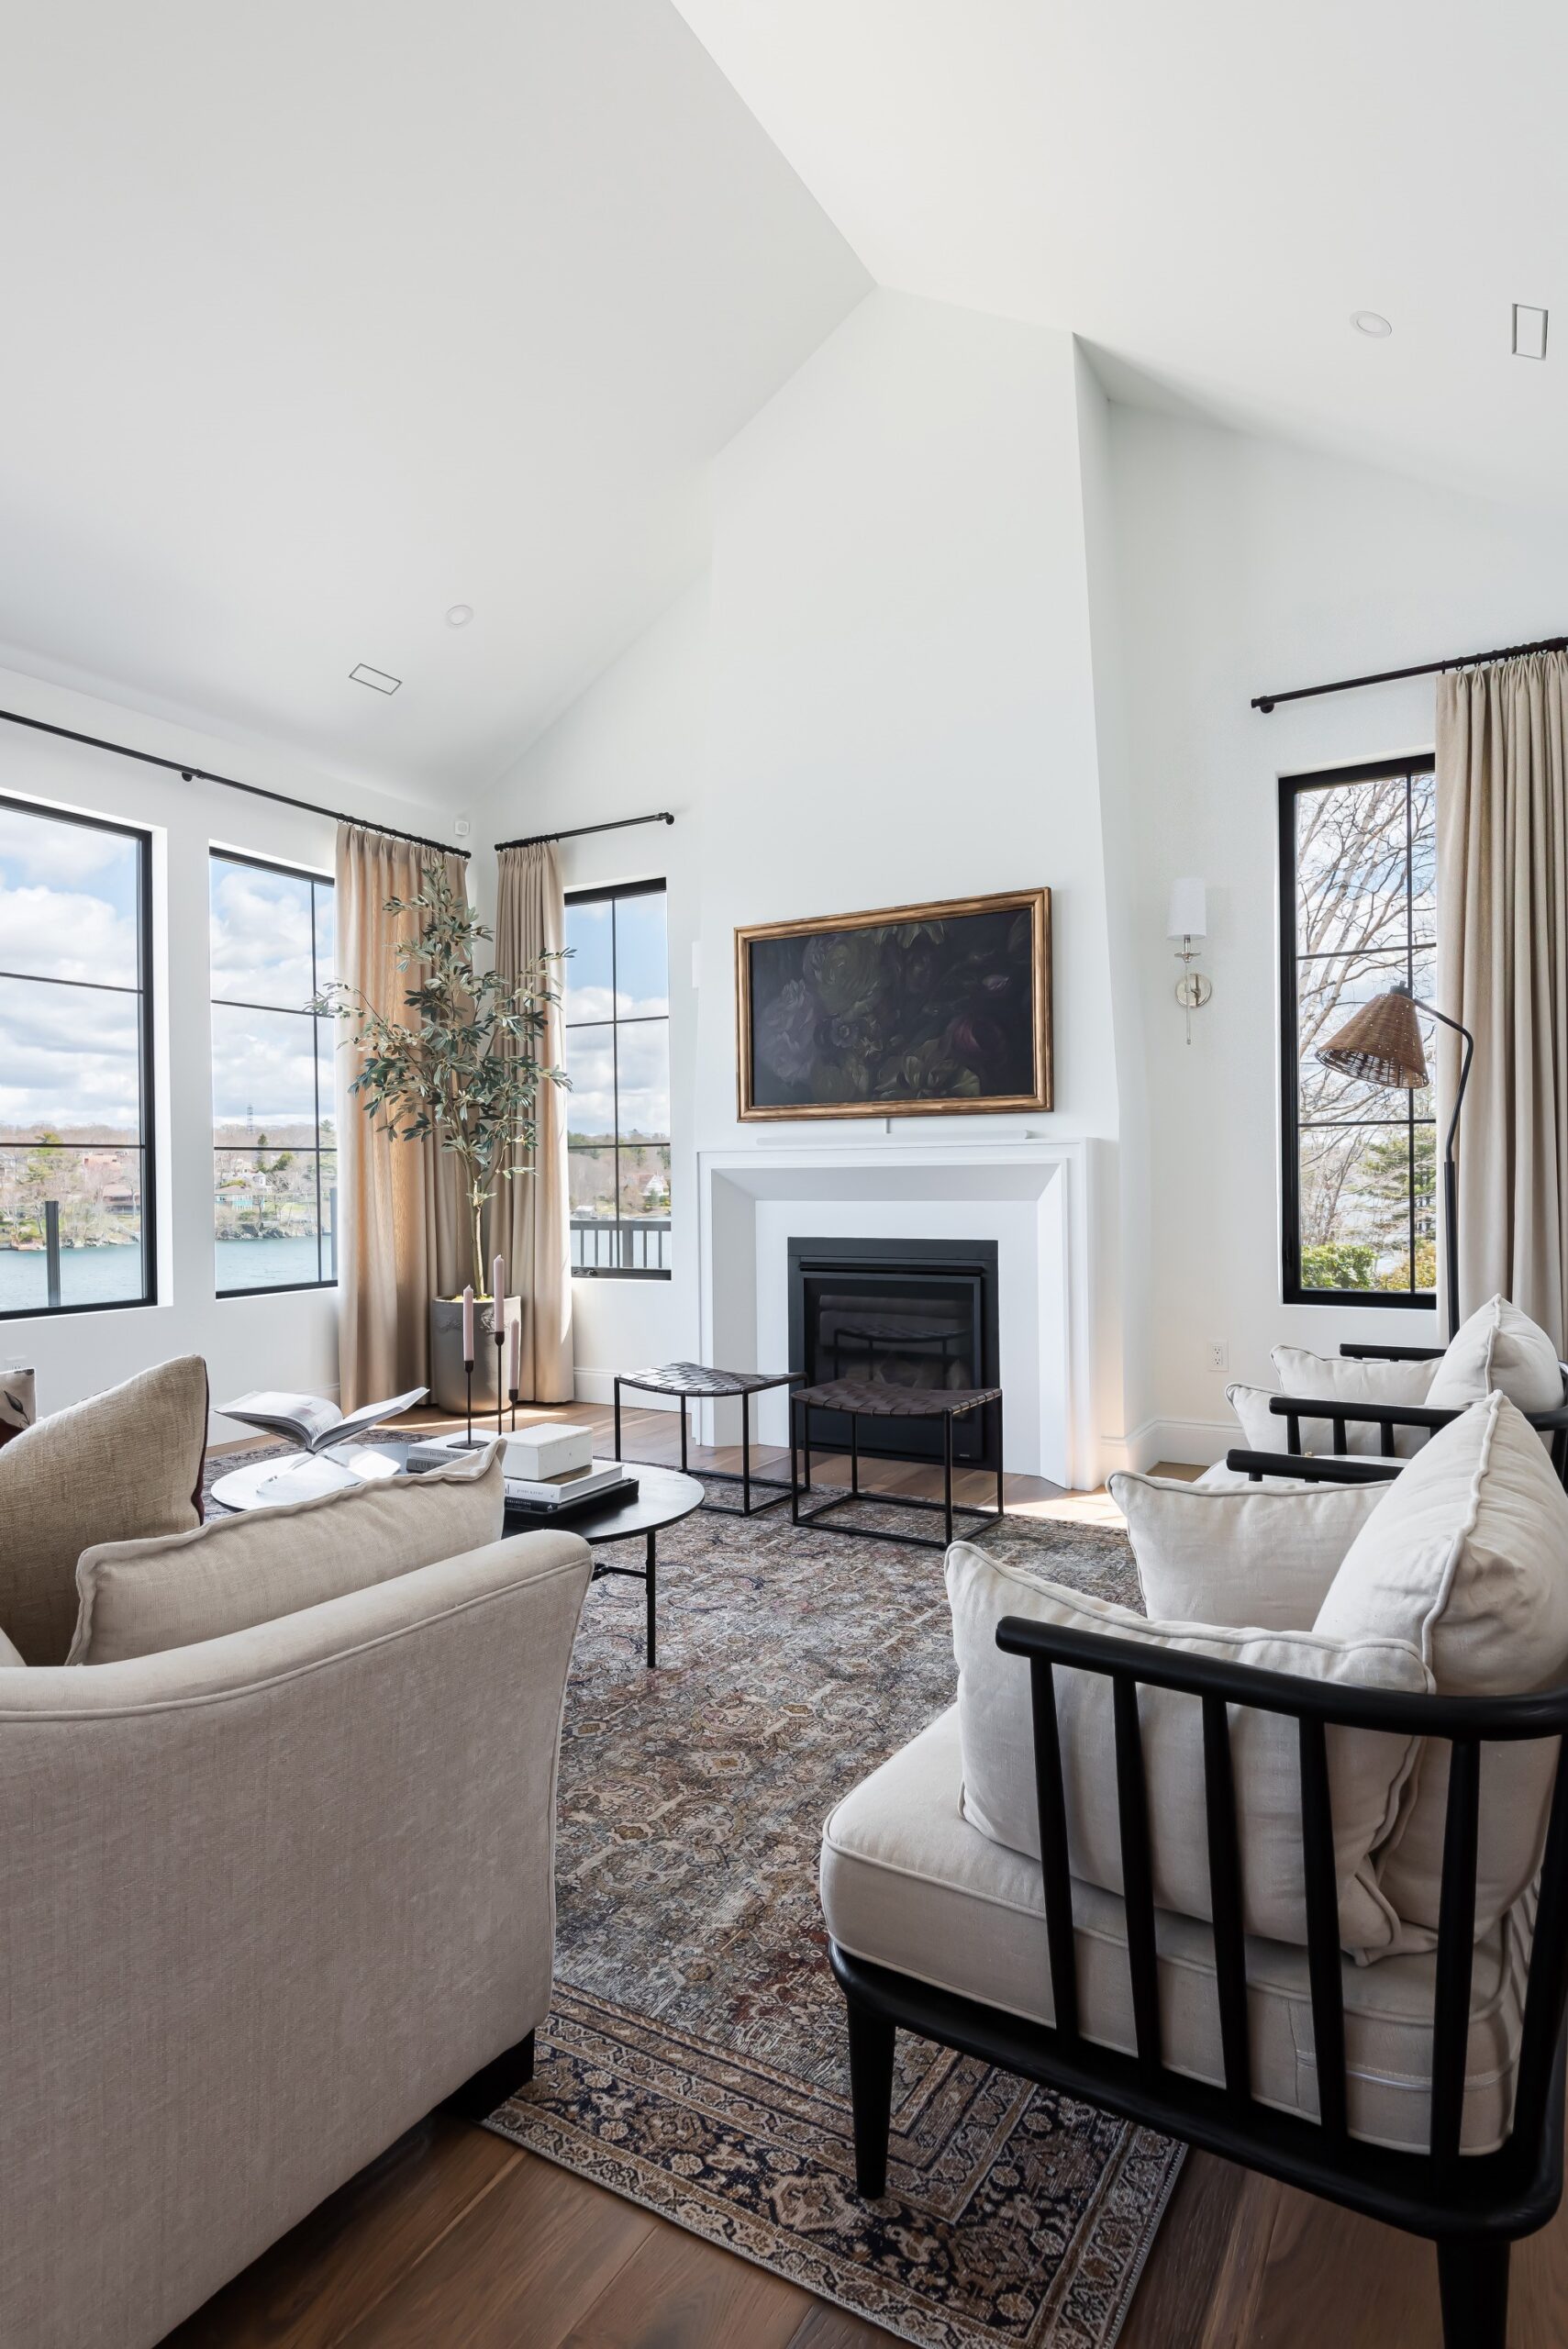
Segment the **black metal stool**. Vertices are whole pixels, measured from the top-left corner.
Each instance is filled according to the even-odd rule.
[[[849,1525],[825,1525],[825,1531],[940,1549],[951,1544],[955,1514],[991,1520],[1003,1516],[1003,1393],[999,1387],[974,1389],[913,1389],[854,1381],[836,1381],[801,1389],[790,1397],[792,1514],[795,1525],[820,1523],[828,1514],[863,1498],[883,1506],[939,1511],[946,1518],[944,1538]],[[860,1417],[942,1420],[945,1498],[940,1502],[906,1495],[862,1494],[859,1479],[859,1420]],[[953,1503],[952,1492],[954,1420],[990,1405],[995,1408],[995,1509]],[[801,1515],[801,1496],[811,1492],[810,1412],[814,1408],[841,1412],[851,1417],[851,1489]],[[798,1450],[804,1453],[804,1482],[797,1473],[796,1411],[800,1413]]]
[[[704,1468],[697,1473],[706,1480],[740,1483],[743,1505],[737,1513],[750,1516],[777,1506],[795,1492],[793,1467],[790,1482],[753,1473],[751,1464],[751,1397],[757,1393],[798,1383],[803,1373],[762,1374],[724,1371],[692,1363],[676,1363],[630,1374],[617,1374],[614,1380],[614,1457],[622,1460],[621,1387],[680,1397],[681,1469],[688,1472],[687,1400],[740,1399],[742,1426],[740,1473]],[[751,1492],[754,1485],[772,1490],[776,1497],[753,1506]]]

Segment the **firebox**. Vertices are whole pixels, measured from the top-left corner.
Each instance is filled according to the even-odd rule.
[[[813,1386],[840,1378],[918,1389],[987,1386],[998,1385],[998,1247],[996,1241],[963,1241],[792,1239],[788,1242],[790,1362]],[[940,1421],[870,1419],[860,1421],[861,1453],[910,1460],[940,1459],[943,1434]],[[980,1411],[954,1422],[954,1460],[973,1466],[995,1467],[993,1412]],[[848,1449],[851,1425],[844,1414],[812,1412],[813,1450]]]

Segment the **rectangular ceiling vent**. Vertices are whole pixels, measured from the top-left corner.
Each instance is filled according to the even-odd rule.
[[[402,681],[368,664],[360,663],[350,674],[350,679],[385,695],[391,695],[397,691]]]
[[[1546,309],[1516,303],[1513,306],[1513,354],[1542,362],[1546,358],[1548,317]]]

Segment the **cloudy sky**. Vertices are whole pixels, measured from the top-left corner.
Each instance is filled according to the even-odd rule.
[[[647,1020],[647,1025],[622,1024],[618,1035],[619,1125],[623,1139],[632,1132],[662,1137],[669,1133],[668,987],[665,896],[661,894],[567,907],[566,938],[572,952],[565,976],[566,1060],[573,1088],[567,1117],[573,1133],[609,1133],[616,1124],[616,1073],[609,1020],[616,1014],[623,1022]]]
[[[0,806],[0,1031],[7,1042],[0,1074],[0,1126],[24,1130],[106,1126],[137,1139],[140,1115],[136,994],[138,962],[138,844],[124,835]],[[334,974],[333,894],[330,885],[217,858],[212,863],[211,928],[214,1119],[231,1143],[239,1122],[264,1130],[315,1119],[317,1051],[324,1110],[331,1104],[334,1028],[302,1017],[315,987]],[[617,1119],[609,1019],[621,1018],[618,1040],[620,1132],[669,1133],[668,993],[665,901],[662,894],[568,908],[567,1062],[574,1088],[569,1120],[575,1132],[611,1131]]]
[[[315,1122],[315,1052],[321,1052],[320,1087],[323,1114],[330,1116],[333,1096],[332,1056],[337,1039],[334,1024],[301,1017],[317,985],[333,977],[333,892],[330,885],[217,858],[212,861],[211,931],[214,1119],[231,1141],[235,1124],[253,1122],[258,1132]]]
[[[135,1140],[140,1115],[136,996],[111,988],[135,988],[138,973],[138,844],[126,836],[0,805],[0,1031],[6,1043],[0,1067],[0,1126],[27,1130],[107,1125]]]

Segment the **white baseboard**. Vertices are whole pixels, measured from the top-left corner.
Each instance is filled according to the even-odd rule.
[[[577,1366],[574,1370],[574,1399],[609,1405],[613,1403],[615,1372],[608,1370],[596,1370]],[[675,1410],[679,1407],[677,1398],[639,1390],[635,1392],[623,1389],[623,1408]]]
[[[1233,1418],[1213,1420],[1156,1419],[1147,1423],[1147,1458],[1139,1464],[1144,1468],[1160,1460],[1205,1467],[1223,1459],[1227,1451],[1242,1442],[1241,1431]]]

